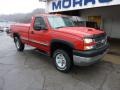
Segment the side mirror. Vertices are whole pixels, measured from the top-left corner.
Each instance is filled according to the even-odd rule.
[[[40,30],[48,30],[46,26],[38,24],[39,25],[36,25],[35,24],[34,29],[39,31]]]

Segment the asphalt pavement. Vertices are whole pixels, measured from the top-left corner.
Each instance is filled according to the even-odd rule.
[[[18,52],[16,49],[12,38],[11,38],[4,33],[0,33],[0,90],[120,90],[120,64],[116,64],[108,61],[110,60],[104,60],[106,59],[110,59],[108,53],[102,61],[97,64],[91,66],[85,67],[74,67],[71,72],[67,74],[63,73],[60,72],[55,69],[52,63],[52,59],[42,54],[34,48],[27,46],[26,47],[24,51],[25,52]],[[114,57],[115,56],[111,57],[114,58]],[[120,58],[120,56],[117,57]]]

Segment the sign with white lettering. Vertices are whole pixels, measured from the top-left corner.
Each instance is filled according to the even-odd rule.
[[[65,11],[74,10],[81,9],[90,8],[98,7],[107,6],[116,5],[120,5],[120,0],[48,0],[47,5],[48,3],[48,11],[51,12],[53,12]]]

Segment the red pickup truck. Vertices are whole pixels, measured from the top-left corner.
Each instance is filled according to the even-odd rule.
[[[48,14],[42,14],[40,15],[33,16],[30,24],[17,24],[11,25],[10,29],[11,27],[12,36],[14,39],[15,44],[18,51],[23,51],[24,49],[25,44],[27,44],[36,48],[52,57],[53,57],[53,61],[56,68],[58,70],[62,72],[66,72],[70,71],[70,70],[73,65],[86,66],[93,64],[97,62],[104,56],[108,49],[107,37],[105,32],[103,31],[97,30],[93,28],[83,27],[77,27],[74,23],[70,18],[69,16],[60,15]]]

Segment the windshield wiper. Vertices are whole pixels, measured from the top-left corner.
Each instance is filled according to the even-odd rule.
[[[69,27],[76,27],[74,26],[70,25],[72,26],[64,26],[56,27],[56,29],[60,28]]]
[[[56,27],[56,29],[61,28],[67,27],[65,26],[59,26],[61,27]]]
[[[74,26],[67,26],[70,27],[76,27]]]

